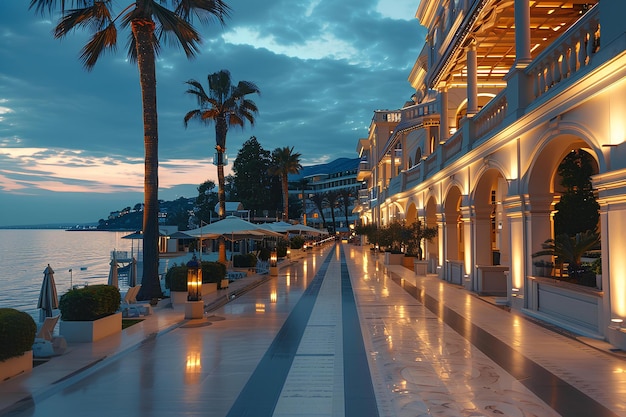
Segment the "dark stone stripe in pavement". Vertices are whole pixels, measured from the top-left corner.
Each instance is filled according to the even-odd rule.
[[[595,400],[533,361],[481,328],[474,324],[446,306],[441,307],[439,301],[419,290],[413,285],[392,273],[392,280],[404,288],[406,292],[419,301],[448,325],[506,371],[557,412],[563,416],[572,417],[617,417],[619,416]]]
[[[317,297],[333,253],[335,253],[331,250],[313,279],[288,317],[228,413],[226,417],[244,417],[248,416],[261,417],[271,417],[290,369]]]
[[[342,248],[341,253],[341,278],[342,300],[343,345],[344,359],[344,389],[345,417],[378,417],[379,415],[366,352],[364,345],[356,304],[344,252]]]

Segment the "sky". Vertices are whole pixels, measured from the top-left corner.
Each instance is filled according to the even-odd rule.
[[[207,180],[217,181],[216,167],[212,164],[215,142],[215,127],[192,123],[185,129],[182,118],[190,110],[197,109],[197,102],[186,92],[186,81],[193,79],[207,86],[207,75],[225,69],[230,71],[234,84],[242,79],[256,83],[262,94],[249,96],[260,108],[254,124],[228,130],[227,155],[231,163],[243,143],[254,135],[265,150],[288,146],[301,154],[302,166],[324,163],[340,157],[355,158],[357,141],[367,135],[374,110],[401,108],[414,92],[407,79],[424,41],[425,30],[414,17],[420,0],[277,0],[264,3],[252,0],[230,0],[231,14],[223,27],[216,23],[199,27],[203,40],[199,54],[190,61],[177,46],[165,44],[156,63],[159,134],[159,199],[166,200],[197,196],[197,186]],[[89,32],[77,31],[58,41],[52,33],[60,15],[42,16],[28,9],[28,0],[1,0],[0,5],[0,226],[96,222],[111,212],[143,202],[144,158],[142,111],[137,67],[126,60],[126,31],[119,34],[117,51],[101,57],[92,71],[85,70],[78,58]],[[130,0],[114,0],[114,12],[119,13]]]

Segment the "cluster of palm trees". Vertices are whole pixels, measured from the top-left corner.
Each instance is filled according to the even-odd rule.
[[[352,204],[354,199],[355,189],[353,188],[344,188],[336,190],[331,190],[320,193],[315,193],[307,197],[304,197],[307,185],[306,181],[304,181],[298,185],[303,191],[303,199],[307,198],[314,204],[322,219],[323,227],[328,229],[327,221],[324,213],[324,209],[329,209],[331,216],[333,232],[336,224],[335,208],[342,208],[345,219],[345,225],[349,224],[349,208]],[[304,200],[302,205],[305,205]]]
[[[87,70],[91,70],[103,54],[115,51],[118,39],[118,29],[130,29],[127,54],[129,61],[138,66],[142,98],[145,158],[144,169],[144,213],[143,217],[144,253],[142,286],[137,298],[141,300],[148,300],[162,296],[158,273],[159,264],[158,247],[158,124],[155,61],[164,43],[174,43],[181,47],[189,59],[198,53],[202,38],[192,24],[194,18],[202,24],[214,22],[224,25],[225,19],[229,17],[230,8],[223,0],[137,0],[125,6],[117,14],[114,8],[118,3],[105,0],[31,0],[29,8],[41,14],[61,12],[62,16],[54,30],[55,38],[63,38],[75,29],[84,29],[91,32],[91,37],[81,51],[80,59]],[[220,217],[225,214],[223,155],[226,149],[226,134],[230,126],[243,126],[246,120],[252,125],[258,110],[253,101],[246,99],[247,95],[261,92],[254,83],[243,81],[233,86],[229,71],[223,70],[208,76],[209,90],[205,91],[200,83],[194,80],[186,82],[191,87],[186,91],[197,98],[200,108],[189,112],[184,118],[185,124],[192,119],[215,124],[220,210]]]

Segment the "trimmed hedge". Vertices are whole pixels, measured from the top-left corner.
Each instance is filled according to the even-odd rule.
[[[290,245],[291,249],[301,249],[304,245],[305,241],[304,237],[300,236],[301,235],[297,235],[290,239]]]
[[[183,292],[187,291],[187,265],[182,265],[178,266],[174,264],[167,272],[165,279],[165,286],[172,291]],[[226,275],[226,266],[218,262],[202,262],[202,279],[203,283],[221,283],[221,281]]]
[[[26,352],[32,350],[32,348],[37,330],[36,324],[32,317],[27,313],[11,308],[0,308],[0,361],[4,361],[10,358],[21,356]]]
[[[59,305],[62,320],[67,321],[92,321],[114,314],[120,307],[121,298],[119,290],[115,286],[105,285],[92,285],[83,288],[71,289],[61,297]]]
[[[233,256],[233,266],[236,267],[246,268],[255,267],[257,263],[256,255],[252,253],[249,253],[245,255],[238,254]]]

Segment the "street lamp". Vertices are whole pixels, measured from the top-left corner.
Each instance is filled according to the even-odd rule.
[[[271,252],[270,257],[270,275],[273,276],[277,276],[278,274],[277,261],[277,251],[275,247]]]
[[[202,289],[202,271],[200,263],[194,254],[191,259],[187,264],[187,278],[188,300],[192,302],[202,300],[201,287]]]

